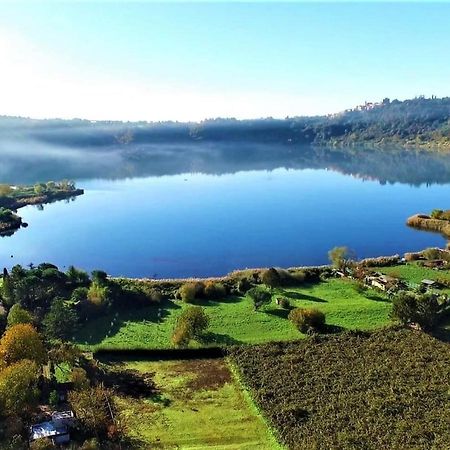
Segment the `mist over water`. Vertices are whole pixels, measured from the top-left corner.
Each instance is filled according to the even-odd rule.
[[[383,151],[355,148],[350,150],[324,149],[285,144],[276,145],[246,142],[154,143],[74,146],[49,143],[42,139],[13,136],[0,136],[0,182],[16,184],[53,180],[72,179],[87,192],[74,201],[54,203],[43,208],[25,207],[19,213],[30,226],[0,240],[0,265],[53,262],[62,268],[72,264],[87,270],[102,268],[113,275],[166,277],[220,275],[237,268],[271,266],[289,266],[327,263],[327,250],[337,245],[348,245],[361,257],[399,253],[445,244],[441,235],[415,231],[405,226],[405,220],[411,214],[449,207],[450,189],[450,158],[441,154],[390,149]]]

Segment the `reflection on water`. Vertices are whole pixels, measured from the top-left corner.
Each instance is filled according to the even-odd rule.
[[[444,184],[450,181],[450,155],[422,151],[393,149],[384,151],[358,148],[348,149],[328,149],[291,145],[272,145],[241,143],[216,143],[124,145],[111,147],[79,148],[69,148],[17,141],[0,140],[0,154],[2,158],[0,169],[0,181],[11,183],[33,183],[39,181],[67,179],[89,179],[93,178],[118,179],[137,177],[172,175],[187,173],[198,173],[219,175],[251,170],[272,170],[278,168],[303,169],[328,169],[364,179],[376,180],[383,184],[399,182],[412,185],[431,184]]]
[[[440,235],[415,231],[404,226],[407,217],[418,212],[427,212],[434,208],[448,208],[450,189],[450,157],[432,153],[411,151],[339,150],[314,149],[309,147],[226,144],[150,145],[76,149],[48,147],[28,150],[15,144],[14,148],[0,141],[1,167],[1,182],[24,183],[68,178],[77,180],[86,193],[69,204],[60,202],[46,206],[40,211],[34,207],[23,208],[20,213],[30,227],[0,241],[0,265],[54,262],[62,267],[74,264],[88,270],[102,268],[115,275],[160,277],[222,274],[237,268],[321,264],[327,262],[327,250],[336,245],[346,245],[354,249],[359,257],[398,253],[445,243]]]

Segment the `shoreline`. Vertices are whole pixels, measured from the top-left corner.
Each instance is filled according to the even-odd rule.
[[[21,208],[28,206],[49,204],[54,202],[72,198],[83,195],[85,191],[82,189],[75,188],[71,189],[63,189],[53,192],[49,192],[42,194],[37,194],[33,196],[20,195],[16,197],[4,196],[0,197],[0,210],[9,211],[10,216],[6,219],[0,219],[0,237],[10,236],[23,227],[25,228],[29,225],[24,222],[20,216],[15,213]]]
[[[450,238],[450,221],[441,219],[434,218],[429,215],[425,214],[415,214],[407,219],[406,224],[410,227],[421,230],[425,231],[436,232],[440,233],[446,238]]]

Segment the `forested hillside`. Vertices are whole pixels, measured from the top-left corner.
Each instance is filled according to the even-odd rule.
[[[414,99],[402,101],[385,99],[378,103],[367,103],[340,113],[326,116],[274,119],[270,118],[253,120],[219,119],[206,120],[198,123],[162,122],[155,123],[141,122],[96,122],[85,120],[37,120],[8,117],[0,117],[0,139],[11,140],[27,138],[33,141],[62,146],[90,147],[125,146],[132,144],[205,142],[246,141],[270,143],[303,144],[310,144],[322,146],[349,146],[359,144],[380,145],[423,146],[450,149],[450,97],[440,99],[419,97]]]

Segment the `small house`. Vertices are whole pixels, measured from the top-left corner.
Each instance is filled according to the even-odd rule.
[[[398,279],[390,276],[379,274],[381,275],[366,277],[365,281],[367,285],[377,288],[383,291],[387,291],[396,285],[398,287],[400,283]]]
[[[64,444],[70,442],[69,428],[75,424],[75,417],[73,411],[56,411],[51,414],[51,420],[30,426],[30,442],[43,438],[47,438],[51,440],[54,445]]]
[[[60,426],[73,426],[75,423],[75,417],[73,412],[69,410],[67,411],[56,411],[51,414],[52,421],[57,427]]]
[[[438,288],[439,287],[439,283],[433,280],[425,279],[421,281],[421,286],[422,286],[428,289],[434,288]]]
[[[50,439],[56,445],[67,443],[70,441],[70,437],[68,428],[66,425],[58,426],[52,421],[49,421],[38,424],[30,426],[30,440],[31,442],[42,438],[46,438]]]

